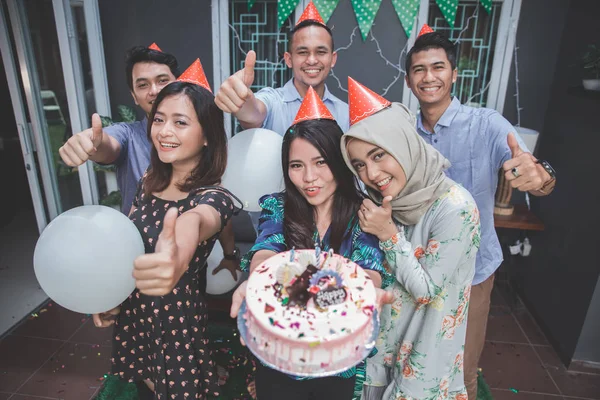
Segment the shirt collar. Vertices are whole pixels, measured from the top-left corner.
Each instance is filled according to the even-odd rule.
[[[302,101],[303,99],[295,86],[292,78],[284,85],[283,90],[283,101],[286,102]],[[331,94],[328,89],[326,84],[324,90],[323,101],[331,101]]]
[[[458,112],[460,108],[461,104],[457,97],[454,97],[452,101],[446,110],[440,118],[436,124],[446,127],[450,126],[454,118]]]
[[[461,104],[458,98],[454,97],[450,104],[437,122],[436,126],[440,125],[446,127],[450,126],[454,118],[458,112],[460,108]],[[424,128],[422,122],[422,114],[420,111],[417,116],[417,128],[424,132],[430,133]]]

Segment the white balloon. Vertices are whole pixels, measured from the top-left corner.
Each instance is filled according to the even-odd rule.
[[[261,211],[258,201],[263,195],[281,191],[284,187],[281,162],[282,136],[273,131],[260,128],[256,128],[243,131],[233,136],[228,142],[228,164],[221,184],[242,200],[245,211]]]
[[[212,274],[213,270],[217,267],[223,258],[223,251],[219,242],[217,240],[207,260],[207,284],[206,291],[208,294],[217,295],[226,293],[232,290],[241,280],[243,276],[243,271],[236,271],[237,280],[234,280],[231,274],[228,270],[221,270],[215,275]]]
[[[67,211],[58,216],[47,226],[38,239],[34,254],[34,271],[41,287],[51,299],[60,305],[72,311],[88,314],[105,312],[121,304],[135,288],[135,281],[132,276],[134,259],[144,253],[144,244],[140,234],[129,218],[113,208],[94,205],[78,207]]]

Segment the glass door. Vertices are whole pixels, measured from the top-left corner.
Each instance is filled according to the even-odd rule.
[[[27,107],[23,90],[17,67],[14,61],[15,57],[14,43],[10,36],[10,25],[7,18],[6,5],[0,3],[0,51],[6,76],[6,80],[14,114],[15,124],[10,124],[4,129],[15,129],[10,135],[2,135],[3,141],[10,137],[15,138],[19,141],[24,163],[27,180],[39,232],[47,225],[48,217],[43,200],[43,191],[40,185],[41,180],[35,149],[35,145],[31,133],[31,126],[27,111]],[[10,173],[6,172],[6,178],[2,183],[7,183],[15,180],[14,174],[18,172],[19,166],[14,165]],[[1,221],[8,220],[9,216],[3,216]],[[20,200],[25,202],[24,195]],[[18,186],[24,186],[20,181]]]
[[[90,126],[90,114],[108,103],[106,90],[94,91],[94,76],[93,60],[86,31],[87,26],[86,9],[81,1],[59,0],[2,0],[2,26],[0,34],[3,61],[10,86],[10,92],[22,147],[39,230],[43,229],[47,222],[66,210],[85,204],[97,204],[99,199],[96,175],[104,173],[90,162],[76,168],[71,168],[62,162],[57,150],[74,134]],[[104,180],[100,190],[107,192]],[[103,90],[106,85],[105,79],[100,81]],[[100,30],[93,33],[97,40]],[[80,60],[83,52],[85,63]]]

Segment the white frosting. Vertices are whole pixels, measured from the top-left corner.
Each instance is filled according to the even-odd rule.
[[[365,347],[372,333],[372,315],[376,302],[375,288],[369,276],[356,264],[340,256],[321,254],[320,260],[328,259],[316,266],[322,271],[335,271],[342,279],[341,285],[346,291],[345,302],[321,309],[317,308],[313,299],[309,300],[306,309],[283,304],[287,296],[280,293],[275,289],[278,275],[282,276],[280,267],[290,263],[290,251],[273,256],[255,270],[249,278],[246,295],[247,308],[248,312],[246,318],[251,349],[266,361],[292,373],[311,373],[334,369],[344,370],[359,362],[364,356]],[[301,264],[311,258],[306,255],[314,255],[315,250],[296,250],[294,254],[294,263]],[[299,269],[304,270],[306,266],[302,264]]]

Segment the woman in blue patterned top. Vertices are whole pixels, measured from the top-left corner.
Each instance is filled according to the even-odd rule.
[[[364,196],[358,191],[355,178],[345,164],[342,157],[340,142],[343,133],[335,121],[326,119],[301,121],[289,128],[284,137],[282,148],[282,163],[285,186],[284,192],[263,196],[259,202],[263,209],[259,222],[259,235],[251,251],[242,258],[242,268],[251,271],[274,254],[294,248],[301,249],[315,248],[316,243],[325,251],[331,250],[355,262],[369,274],[377,287],[388,281],[387,274],[382,265],[383,259],[375,236],[367,234],[360,229],[357,213]],[[360,395],[364,378],[364,362],[357,366],[334,377],[307,379],[289,376],[260,364],[256,376],[256,391],[259,399],[351,399]],[[233,294],[232,317],[236,316],[246,290],[245,282]]]

